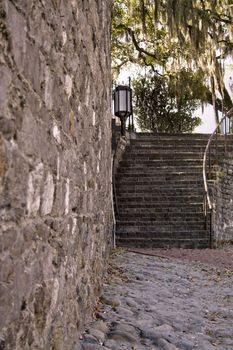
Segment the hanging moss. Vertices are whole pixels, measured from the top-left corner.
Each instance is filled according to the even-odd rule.
[[[114,0],[115,16],[113,16],[113,47],[112,58],[115,65],[115,71],[118,72],[121,67],[128,62],[138,63],[142,66],[150,66],[155,72],[157,64],[167,71],[178,71],[183,67],[188,67],[196,70],[201,67],[207,76],[213,76],[215,80],[215,85],[226,104],[226,109],[230,108],[232,103],[223,81],[224,70],[222,68],[221,60],[233,52],[233,0],[207,0],[205,1],[195,0]]]

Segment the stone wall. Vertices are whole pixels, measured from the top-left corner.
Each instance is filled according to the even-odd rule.
[[[223,162],[223,167],[218,171],[217,176],[217,180],[213,189],[214,212],[213,213],[213,227],[214,239],[217,244],[220,241],[233,241],[233,160],[228,159]]]
[[[110,196],[111,170],[110,53],[110,0],[26,0],[1,0],[0,5],[0,177],[0,264],[1,268],[0,293],[0,349],[75,349],[75,344],[84,323],[92,311],[102,283],[102,277],[111,245],[112,225]]]

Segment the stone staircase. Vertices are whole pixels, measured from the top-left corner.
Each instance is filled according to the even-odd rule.
[[[131,140],[130,145],[126,147],[125,153],[116,173],[116,195],[118,212],[116,217],[117,221],[116,238],[117,245],[130,248],[142,247],[147,248],[167,248],[171,247],[194,248],[204,248],[209,246],[209,232],[205,227],[203,208],[203,188],[202,165],[204,151],[210,135],[204,134],[150,134],[138,133],[135,140]],[[223,141],[220,141],[220,147],[218,152],[223,152],[224,148]]]

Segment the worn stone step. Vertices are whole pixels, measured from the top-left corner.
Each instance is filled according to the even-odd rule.
[[[203,188],[204,188],[201,183],[199,184],[194,183],[196,184],[191,183],[191,184],[186,183],[184,187],[184,184],[180,184],[175,182],[171,184],[166,183],[168,184],[166,186],[162,185],[157,185],[159,184],[154,185],[142,183],[143,184],[138,185],[132,182],[131,182],[129,186],[129,183],[118,183],[119,194],[118,195],[120,196],[126,194],[124,193],[133,194],[150,193],[154,193],[159,196],[160,195],[169,194],[173,196],[180,194],[190,194],[194,192],[196,193],[203,194]]]
[[[127,146],[125,155],[129,154],[130,155],[134,155],[147,154],[151,155],[156,154],[166,155],[168,153],[181,155],[186,153],[190,153],[194,154],[198,153],[203,154],[206,148],[206,143],[203,143],[203,145],[197,144],[195,143],[192,145],[182,144],[171,144],[163,145],[154,143],[150,144],[149,143],[145,144],[141,144],[139,143],[137,144],[132,144]],[[223,143],[218,143],[216,149],[215,145],[210,147],[210,153],[215,154],[217,150],[221,153],[228,153],[228,147],[230,152],[233,148],[233,143],[227,145],[227,149]]]
[[[200,133],[175,133],[157,132],[139,132],[135,133],[135,135],[137,138],[144,137],[167,137],[174,138],[172,137],[179,138],[207,138],[207,139],[212,135],[207,133],[206,134]]]
[[[142,175],[151,174],[152,177],[155,174],[161,173],[166,174],[173,172],[181,172],[185,173],[186,172],[188,173],[193,172],[193,174],[197,173],[201,173],[203,168],[202,164],[200,165],[192,165],[184,164],[183,166],[179,165],[169,165],[148,167],[134,168],[121,167],[117,170],[117,174],[134,174],[139,176],[139,174]]]
[[[143,189],[147,192],[150,190],[151,193],[158,191],[162,193],[166,193],[170,190],[175,193],[177,191],[185,191],[185,190],[189,191],[193,189],[195,191],[199,189],[200,192],[203,192],[203,186],[204,182],[202,181],[198,182],[192,181],[188,181],[179,183],[178,181],[173,180],[161,182],[149,181],[148,182],[144,181],[136,182],[138,181],[133,182],[131,178],[129,181],[121,181],[120,179],[115,182],[115,186],[117,187],[119,193],[124,192],[134,192],[143,193]]]
[[[183,150],[184,151],[194,151],[194,152],[198,149],[205,150],[206,148],[207,142],[203,140],[203,141],[196,142],[195,140],[191,140],[187,141],[183,140],[173,140],[175,141],[167,140],[145,140],[140,142],[136,140],[130,143],[127,147],[130,151],[141,151],[147,149],[152,151],[155,150],[155,151],[159,149],[166,153],[166,150],[171,150],[179,152]],[[217,140],[217,141],[213,140],[210,145],[210,151],[221,150],[227,151],[232,149],[233,144],[233,140],[229,140],[226,142]]]
[[[145,203],[142,204],[138,203],[124,203],[118,202],[118,210],[119,214],[129,213],[133,214],[148,213],[146,214],[155,213],[161,213],[178,212],[183,213],[190,212],[191,209],[194,212],[200,212],[203,208],[203,203],[202,201],[198,203],[181,204],[177,203],[175,203],[171,204],[166,202],[167,203],[149,203],[151,204]]]
[[[189,225],[185,224],[180,224],[178,223],[173,225],[168,223],[166,225],[165,223],[153,225],[149,224],[138,226],[122,225],[124,224],[118,225],[117,226],[117,234],[122,236],[123,237],[124,234],[128,234],[139,235],[146,237],[150,233],[153,237],[152,233],[155,232],[159,235],[163,234],[164,232],[169,233],[179,234],[182,232],[189,232],[190,236],[194,232],[203,231],[205,227],[203,221],[203,223],[199,223],[193,224],[189,223]]]
[[[203,179],[202,174],[203,167],[194,167],[182,169],[178,168],[173,169],[166,167],[163,170],[160,166],[160,168],[158,168],[156,172],[152,172],[150,176],[150,172],[144,173],[144,169],[139,170],[141,171],[136,172],[132,172],[132,170],[130,175],[125,174],[125,177],[123,177],[119,171],[115,174],[116,178],[137,177],[138,177],[139,181],[142,178],[152,178],[147,181],[153,180],[153,181],[162,179],[167,180],[175,178],[180,180],[181,179],[192,179],[192,180],[197,178],[198,180]]]
[[[194,153],[199,152],[202,154],[204,154],[206,147],[207,143],[203,142],[202,144],[196,144],[195,142],[187,144],[188,143],[173,143],[175,144],[168,143],[164,145],[160,143],[156,142],[150,143],[146,142],[144,143],[138,143],[130,144],[132,145],[126,147],[126,151],[127,153],[138,154],[153,154],[159,152],[161,152],[161,154],[165,154],[169,152],[170,151],[173,153],[183,153],[188,151]],[[226,149],[224,143],[212,143],[210,149],[210,153],[214,154],[219,151],[220,152],[225,153],[232,151],[233,147],[233,143],[229,143]]]
[[[117,180],[116,184],[120,190],[128,192],[136,192],[137,188],[139,192],[143,192],[143,190],[147,191],[151,191],[151,192],[159,190],[162,192],[179,190],[183,191],[188,190],[197,189],[201,189],[203,192],[203,180],[198,182],[199,181],[181,181],[181,183],[174,180],[172,181],[155,181],[147,182],[141,181],[133,182],[132,180],[126,181]]]
[[[130,226],[133,227],[138,226],[143,226],[147,225],[152,226],[162,226],[162,225],[166,226],[187,225],[188,221],[188,225],[194,225],[199,224],[197,225],[203,224],[204,220],[204,216],[200,215],[196,218],[195,219],[192,217],[187,221],[186,216],[181,217],[181,215],[179,219],[174,220],[174,215],[173,217],[169,217],[169,215],[168,215],[163,218],[155,219],[150,218],[149,220],[142,220],[144,219],[139,217],[136,219],[128,219],[130,218],[120,219],[118,218],[116,221],[117,226],[120,227],[126,227]]]
[[[130,160],[122,160],[120,163],[120,167],[123,168],[129,168],[138,169],[138,170],[146,168],[146,169],[151,168],[155,168],[169,166],[179,166],[179,167],[183,166],[187,167],[188,166],[198,166],[202,167],[202,163],[203,163],[202,159],[162,159],[144,160],[138,161],[132,160],[128,159]]]
[[[203,140],[203,139],[208,141],[211,134],[195,133],[173,133],[175,134],[167,133],[151,133],[143,132],[139,132],[135,134],[136,140],[148,139],[152,138],[152,139],[156,138],[157,139],[180,139],[184,140],[186,139]],[[216,134],[218,135],[214,136],[213,140],[217,138],[219,140],[225,140],[225,138],[230,139],[228,140],[233,140],[233,134],[226,134],[228,135],[222,134]]]
[[[176,134],[156,133],[136,133],[136,138],[131,140],[132,141],[136,141],[134,140],[141,142],[144,140],[171,140],[169,141],[176,140],[194,140],[197,142],[199,142],[203,140],[206,142],[208,142],[210,135],[211,134],[189,134],[191,133],[183,134],[185,133],[181,134],[176,133]],[[233,139],[233,135],[231,134],[226,135],[222,134],[218,134],[217,137],[218,141],[223,141],[226,139],[231,140]],[[215,140],[216,136],[212,139]]]
[[[172,146],[176,147],[180,145],[181,146],[188,145],[192,146],[198,145],[200,148],[200,146],[204,146],[207,144],[208,140],[202,139],[197,140],[195,139],[182,139],[176,138],[178,139],[172,138],[174,139],[168,138],[145,138],[143,139],[139,139],[131,140],[130,143],[131,147],[141,147],[159,145],[165,148],[167,145],[171,147]],[[222,141],[213,141],[212,145],[214,145]]]
[[[139,212],[135,215],[133,212],[132,214],[128,213],[123,213],[119,214],[118,212],[117,218],[118,222],[126,222],[126,221],[138,223],[137,222],[152,222],[165,220],[169,220],[173,222],[184,220],[187,221],[202,221],[204,216],[203,212],[202,211],[198,212],[192,212],[194,211],[188,212],[186,211],[184,216],[183,212],[179,211],[169,211],[171,212],[157,213],[159,212],[153,213],[147,213],[149,212],[141,213]]]
[[[205,155],[199,152],[186,154],[182,153],[175,153],[169,152],[162,154],[158,152],[159,153],[130,153],[126,154],[123,158],[123,161],[128,162],[135,162],[135,163],[139,162],[143,162],[163,160],[172,160],[170,161],[177,160],[182,160],[187,159],[203,161],[203,155]]]
[[[204,151],[209,137],[208,135],[177,135],[139,134],[126,149],[125,153],[115,177],[117,208],[117,242],[122,245],[134,247],[168,247],[172,246],[194,248],[207,247],[209,243],[208,230],[205,226],[203,207],[203,177],[202,172]],[[218,149],[218,156],[223,156],[224,147],[222,140],[221,145]]]
[[[158,203],[156,208],[155,203],[151,204],[153,205],[147,204],[148,205],[137,206],[134,204],[127,204],[125,205],[120,203],[119,205],[118,203],[118,213],[119,215],[124,214],[136,214],[134,215],[148,214],[148,215],[156,213],[157,214],[164,214],[172,212],[179,213],[183,213],[183,215],[191,210],[195,213],[199,213],[203,208],[203,203],[194,204],[190,204],[185,206],[177,206],[165,205],[159,206]]]
[[[119,188],[123,186],[124,187],[140,188],[143,186],[147,187],[162,188],[162,189],[168,187],[176,189],[181,188],[197,187],[201,187],[202,188],[204,182],[203,181],[201,174],[200,173],[199,179],[193,178],[189,179],[184,176],[184,178],[178,177],[167,178],[162,176],[157,178],[158,177],[131,177],[129,176],[125,177],[121,176],[116,178],[115,181],[115,185]]]
[[[159,238],[155,239],[151,238],[145,239],[147,238],[133,238],[135,239],[122,238],[118,237],[116,241],[117,246],[131,248],[175,248],[198,249],[205,248],[209,247],[209,238],[191,239],[179,239]]]
[[[173,220],[173,218],[162,219],[158,220],[149,220],[121,221],[117,220],[116,222],[117,232],[119,233],[120,231],[133,232],[138,231],[145,232],[149,230],[171,230],[176,231],[190,230],[195,228],[197,230],[203,230],[204,228],[205,223],[204,216],[202,216],[197,220],[193,220],[193,217],[188,220],[185,218],[178,220]]]
[[[150,164],[157,163],[162,162],[160,163],[167,162],[174,162],[175,164],[178,162],[185,162],[183,161],[190,162],[202,162],[204,154],[197,154],[193,156],[191,153],[189,156],[180,156],[179,158],[178,154],[167,153],[166,155],[145,154],[137,155],[131,157],[130,155],[125,155],[125,157],[121,160],[120,165],[129,163],[142,164],[140,163],[146,164]]]
[[[144,175],[144,173],[128,174],[116,174],[115,178],[115,182],[116,184],[127,183],[134,183],[135,185],[148,184],[154,185],[157,184],[166,185],[167,183],[171,183],[171,184],[175,183],[180,183],[181,185],[187,183],[187,184],[194,183],[203,183],[203,176],[202,172],[195,173],[191,172],[190,173],[180,172],[176,173],[164,172],[159,172],[151,175],[149,174]]]
[[[139,143],[141,144],[147,142],[147,143],[156,142],[166,144],[168,141],[170,144],[178,142],[176,143],[186,143],[193,142],[202,144],[203,143],[207,143],[209,138],[204,136],[204,137],[196,137],[191,136],[187,137],[179,136],[174,136],[165,135],[167,136],[160,135],[162,136],[147,136],[135,137],[137,138],[131,140],[130,143],[135,144],[135,143]],[[220,142],[224,141],[224,138],[220,136],[219,141]]]
[[[146,140],[146,139],[141,141],[137,140],[132,140],[128,146],[127,144],[127,148],[129,148],[132,150],[138,150],[146,148],[155,149],[159,149],[164,150],[165,153],[167,149],[180,150],[189,151],[194,150],[198,148],[205,150],[208,141],[203,140],[199,140],[198,142],[195,140],[171,140],[167,139],[163,140],[156,139]],[[210,150],[219,149],[223,149],[232,148],[232,140],[228,140],[225,144],[225,142],[221,140],[213,140],[210,145]],[[189,148],[186,147],[189,146]]]
[[[170,186],[166,188],[160,188],[156,187],[156,188],[151,187],[143,188],[141,190],[137,188],[132,188],[124,186],[120,186],[117,188],[122,190],[118,191],[118,195],[117,195],[119,199],[124,198],[134,198],[136,199],[140,198],[146,201],[147,199],[150,200],[150,198],[156,198],[167,199],[174,198],[179,201],[180,196],[182,200],[184,198],[182,197],[188,198],[192,197],[193,198],[202,198],[204,194],[204,187],[197,187],[191,188],[191,187],[183,189],[174,188]]]
[[[158,160],[169,161],[179,160],[183,161],[187,159],[194,160],[198,160],[202,162],[203,162],[204,152],[196,151],[198,152],[193,152],[188,154],[167,152],[166,154],[152,153],[143,152],[139,153],[134,152],[132,153],[125,154],[122,159],[122,161],[132,162],[137,163],[152,161],[160,161]],[[219,161],[220,160],[229,156],[229,154],[225,154],[224,152],[218,152],[217,156]],[[216,156],[214,152],[212,152],[211,155],[211,159],[216,159],[215,157]],[[207,154],[207,160],[209,160],[209,154]]]
[[[159,189],[161,189],[161,191],[168,189],[172,189],[174,190],[179,189],[183,190],[184,189],[193,189],[197,188],[202,189],[203,187],[203,180],[198,180],[200,181],[194,180],[190,181],[184,180],[186,181],[178,181],[174,179],[170,180],[166,180],[160,181],[162,180],[152,181],[154,180],[148,181],[133,181],[130,179],[126,180],[121,178],[121,179],[116,180],[116,182],[115,182],[119,189],[127,191],[129,189],[130,191],[134,191],[139,188],[139,192],[144,189],[146,190],[151,188],[153,191]]]
[[[176,196],[166,196],[164,195],[160,197],[153,195],[147,197],[143,196],[122,196],[117,196],[118,204],[120,201],[120,205],[127,207],[137,206],[137,203],[139,208],[145,207],[145,209],[149,205],[153,205],[157,206],[160,204],[161,207],[168,206],[178,207],[182,206],[184,207],[188,205],[192,205],[196,203],[202,203],[203,199],[203,196],[180,196],[182,195]]]
[[[135,193],[131,194],[125,193],[119,193],[117,198],[120,199],[121,204],[125,204],[126,203],[132,204],[134,203],[135,205],[140,203],[140,205],[156,203],[160,203],[161,206],[166,205],[183,205],[197,203],[202,202],[203,196],[199,194],[185,195],[178,195],[174,196],[169,194],[159,196],[155,194],[157,193],[148,193],[140,194],[136,195]]]
[[[203,154],[206,148],[207,144],[206,142],[200,143],[193,142],[188,144],[184,142],[176,142],[172,143],[168,142],[164,144],[156,142],[145,142],[141,143],[137,142],[126,146],[126,153],[131,154],[142,154],[140,153],[149,154],[159,154],[157,153],[166,154],[170,152],[173,154],[180,154],[202,152]],[[223,142],[214,142],[210,144],[209,152],[213,154],[218,151],[226,154],[232,150],[233,146],[233,140],[226,144]]]
[[[184,228],[185,229],[179,228],[175,229],[171,227],[166,227],[160,226],[162,227],[155,228],[151,227],[150,229],[146,230],[145,227],[140,229],[140,228],[132,230],[128,229],[130,228],[125,228],[125,231],[122,227],[118,232],[117,230],[116,237],[119,238],[124,238],[133,239],[138,238],[136,239],[143,238],[147,239],[151,238],[156,239],[154,238],[160,239],[158,238],[181,239],[187,239],[204,238],[208,237],[203,225],[203,227],[193,227],[192,229]]]

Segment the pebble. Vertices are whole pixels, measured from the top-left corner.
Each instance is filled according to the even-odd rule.
[[[100,301],[104,304],[111,305],[109,306],[115,307],[119,306],[121,304],[120,300],[116,297],[112,297],[107,295],[103,295],[100,297]]]
[[[233,350],[233,292],[232,288],[233,282],[233,274],[222,274],[220,278],[216,279],[216,270],[212,267],[195,262],[181,261],[172,258],[166,259],[158,257],[127,252],[123,252],[113,256],[111,265],[116,267],[116,271],[122,270],[122,276],[116,275],[109,276],[109,282],[104,287],[95,321],[90,324],[79,345],[81,350],[97,350],[101,349],[122,350],[215,350]]]
[[[85,343],[83,344],[81,349],[84,350],[107,350],[110,348],[107,348],[104,346],[99,345],[95,344],[87,343]]]
[[[178,350],[178,348],[170,343],[164,339],[160,338],[157,343],[159,349],[168,350]]]
[[[96,329],[90,328],[92,329],[88,329],[90,330],[88,331],[90,335],[97,339],[97,340],[100,344],[104,344],[103,343],[105,339],[105,334],[101,331]]]
[[[125,342],[123,341],[130,343],[136,343],[137,341],[137,339],[130,333],[126,331],[116,330],[114,330],[108,333],[108,338],[115,340],[117,342]]]

